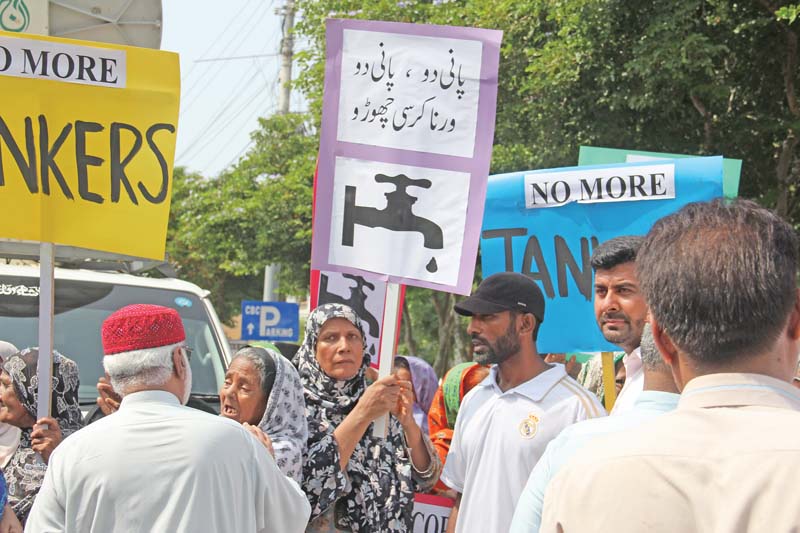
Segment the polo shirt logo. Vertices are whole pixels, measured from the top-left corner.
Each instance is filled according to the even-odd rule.
[[[537,434],[539,418],[532,413],[519,424],[519,431],[521,436],[525,439],[531,439]]]

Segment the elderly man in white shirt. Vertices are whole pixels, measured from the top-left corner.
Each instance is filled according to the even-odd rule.
[[[113,531],[189,533],[204,532],[300,532],[305,529],[311,508],[299,486],[281,473],[261,440],[237,422],[185,407],[191,388],[190,350],[184,345],[185,335],[181,319],[176,310],[152,305],[132,305],[115,312],[103,324],[104,365],[114,387],[123,397],[119,411],[73,434],[57,448],[51,457],[45,480],[26,524],[26,532],[105,533]]]
[[[621,236],[606,241],[594,249],[590,262],[595,274],[594,312],[598,325],[605,339],[623,349],[626,354],[623,359],[626,372],[625,382],[612,410],[611,415],[623,413],[631,410],[643,388],[644,380],[641,355],[639,349],[643,328],[647,318],[648,308],[640,289],[635,269],[636,255],[643,239],[639,236]]]

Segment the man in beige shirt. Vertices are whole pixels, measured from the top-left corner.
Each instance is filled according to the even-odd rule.
[[[692,203],[677,213],[659,220],[647,235],[637,256],[637,274],[650,310],[654,339],[682,394],[677,410],[638,428],[595,440],[584,448],[559,472],[546,491],[541,532],[708,532],[715,533],[800,531],[800,492],[795,487],[800,476],[800,393],[789,384],[796,369],[800,347],[800,298],[796,285],[798,242],[794,230],[779,217],[749,201]]]

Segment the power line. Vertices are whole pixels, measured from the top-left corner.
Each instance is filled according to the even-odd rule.
[[[236,138],[236,134],[242,129],[237,128],[232,135],[228,137],[228,140],[217,149],[215,149],[215,156],[206,164],[210,166],[219,159],[219,158]],[[256,116],[261,114],[257,109],[266,109],[262,106],[268,102],[259,101],[259,99],[254,99],[246,103],[230,121],[225,125],[221,131],[223,131],[233,124],[236,119],[242,112],[247,109],[252,102],[257,102],[256,111]],[[252,112],[247,116],[247,120],[250,120],[253,116]],[[270,108],[266,108],[267,110],[274,109],[274,104]]]
[[[235,111],[229,114],[227,119],[222,126],[215,129],[213,135],[209,127],[212,123],[216,124],[218,120],[223,118],[223,114],[230,111],[229,106],[222,106],[216,115],[212,118],[207,127],[202,129],[199,135],[191,146],[182,153],[179,159],[184,159],[191,153],[204,149],[212,141],[218,138],[219,134],[226,130],[231,123],[241,114],[243,110],[257,98],[259,94],[266,94],[261,86],[256,86],[256,91],[243,100],[243,104]],[[258,74],[258,71],[254,71],[251,77],[247,81],[244,86],[247,87],[252,87],[251,83],[253,82]]]
[[[255,144],[255,140],[251,138],[249,142],[239,151],[237,155],[232,158],[225,166],[224,169],[230,167],[232,163],[236,161],[251,147]],[[273,104],[263,110],[263,113],[257,113],[260,115],[265,116],[269,114],[275,110],[275,105]],[[221,155],[227,147],[231,144],[236,137],[231,137],[229,141],[217,152]],[[212,163],[217,160],[215,158]]]
[[[251,147],[254,145],[255,141],[252,139],[230,160],[229,160],[227,164],[223,167],[223,171],[224,170],[230,167],[233,163],[238,161],[241,156]]]
[[[221,54],[235,53],[259,25],[269,11],[272,1],[268,5],[260,4],[263,9],[260,16],[249,16],[243,28],[232,37],[221,50]],[[215,63],[211,68],[204,70],[201,74],[183,95],[181,109],[179,114],[184,114],[197,100],[198,96],[204,92],[208,85],[203,83],[210,74],[217,74],[221,68],[221,63]],[[199,93],[193,89],[198,87],[202,88]],[[237,44],[234,48],[230,49],[233,44]]]
[[[214,139],[214,127],[230,109],[230,104],[239,100],[239,97],[244,95],[244,91],[251,87],[251,84],[258,75],[258,70],[252,72],[250,78],[245,81],[247,73],[234,85],[238,88],[238,92],[228,101],[222,103],[217,111],[206,123],[203,127],[199,129],[197,135],[185,150],[184,149],[178,159],[182,159],[195,151],[198,147],[206,145],[208,140]],[[245,103],[249,102],[257,93],[244,99]]]
[[[219,41],[224,35],[228,28],[230,28],[234,22],[245,18],[247,24],[254,19],[253,15],[258,12],[259,5],[255,3],[255,10],[250,16],[244,17],[239,16],[252,4],[245,4],[235,17],[231,19],[223,32],[217,35],[215,42]],[[203,87],[201,82],[207,75],[209,71],[203,71],[188,87],[186,91],[182,91],[183,103],[199,87]],[[229,37],[223,46],[221,47],[222,53],[226,53],[232,44],[236,42],[241,32],[235,30]],[[206,50],[201,56],[201,58],[213,50],[219,50],[219,47],[215,46]],[[193,64],[189,71],[193,71],[197,65]]]
[[[261,58],[268,57],[275,57],[281,55],[278,53],[272,53],[266,54],[259,54],[239,56],[234,56],[214,58],[203,59],[195,60],[195,63],[221,61],[241,59]]]
[[[235,101],[241,95],[241,91],[246,89],[253,82],[256,75],[261,74],[264,81],[265,88],[269,90],[269,83],[265,76],[261,64],[257,61],[253,61],[254,69],[251,71],[244,71],[241,77],[231,86],[239,90],[230,100]],[[223,113],[228,110],[228,107],[222,106],[203,127],[198,130],[198,135],[190,142],[188,147],[182,151],[180,158],[187,156],[205,136],[210,135],[212,128],[222,116]],[[245,82],[245,79],[248,73],[251,73],[251,78]]]
[[[213,50],[217,43],[232,25],[234,21],[238,20],[240,16],[247,6],[249,2],[244,2],[240,10],[231,18],[226,26],[215,38],[209,46],[201,55],[201,57],[204,56],[212,50]],[[184,76],[182,76],[182,82],[187,79],[188,79],[194,69],[194,65],[192,65]]]
[[[206,123],[203,127],[199,129],[197,134],[193,141],[189,143],[189,145],[182,153],[182,155],[186,155],[203,137],[209,133],[209,130],[228,108],[224,105],[221,105],[217,111]],[[242,75],[233,86],[236,92],[230,98],[229,102],[235,101],[241,94],[241,92],[247,88],[250,81],[244,82],[248,74],[248,71],[244,71]],[[252,73],[251,73],[251,78],[256,76]]]

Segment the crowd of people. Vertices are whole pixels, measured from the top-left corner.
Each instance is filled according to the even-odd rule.
[[[620,390],[612,411],[606,414],[600,367],[595,359],[581,365],[563,354],[539,354],[537,333],[546,326],[546,301],[536,281],[519,273],[498,273],[485,278],[471,296],[455,304],[455,312],[466,317],[474,361],[456,365],[439,380],[430,364],[415,356],[396,355],[392,375],[372,376],[362,322],[353,309],[341,304],[324,304],[309,313],[302,344],[290,360],[271,348],[243,347],[230,361],[221,390],[219,416],[186,406],[191,389],[191,352],[177,311],[154,305],[128,305],[106,318],[101,331],[105,375],[98,384],[98,413],[84,426],[77,398],[78,374],[74,361],[54,352],[51,416],[36,420],[38,350],[0,343],[0,467],[0,532],[50,532],[412,532],[415,493],[433,493],[453,499],[447,532],[743,532],[800,530],[800,513],[791,487],[800,472],[800,390],[800,293],[797,287],[798,239],[793,229],[775,214],[748,201],[714,201],[689,205],[657,222],[647,235],[612,238],[593,249],[595,318],[603,336],[623,352],[615,367]],[[388,421],[383,436],[373,430],[380,418]]]

